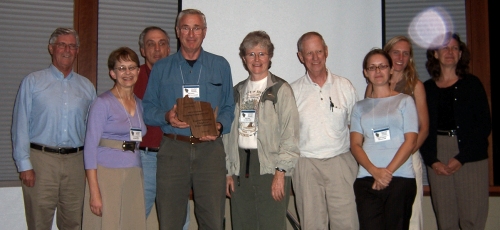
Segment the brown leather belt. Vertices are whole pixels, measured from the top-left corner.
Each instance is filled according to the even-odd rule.
[[[33,143],[30,143],[30,148],[31,148],[39,150],[46,152],[56,153],[61,154],[68,154],[75,153],[79,151],[81,151],[85,148],[83,146],[75,148],[57,148],[44,146]]]
[[[200,139],[193,136],[187,136],[172,134],[163,134],[164,136],[169,138],[172,139],[180,141],[189,143],[194,144],[202,143],[203,141],[200,140]]]

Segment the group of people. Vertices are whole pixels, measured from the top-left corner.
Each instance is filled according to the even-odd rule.
[[[304,33],[297,42],[298,56],[307,73],[292,84],[270,72],[275,47],[266,31],[253,31],[246,35],[239,47],[239,55],[249,77],[233,86],[230,65],[225,58],[205,51],[201,46],[208,30],[205,15],[197,9],[185,9],[178,14],[175,30],[180,46],[178,52],[170,56],[169,37],[160,27],[148,27],[139,35],[139,47],[146,64],[141,65],[137,54],[128,47],[117,48],[108,56],[109,75],[115,84],[112,88],[97,97],[93,83],[71,70],[79,49],[78,35],[73,29],[57,28],[51,36],[48,47],[53,60],[49,68],[29,74],[22,82],[15,104],[12,129],[13,153],[22,183],[28,229],[50,229],[56,208],[58,229],[146,229],[146,219],[156,201],[160,229],[187,229],[189,222],[189,200],[191,195],[195,202],[194,212],[200,229],[223,229],[226,197],[230,197],[232,229],[286,229],[289,198],[293,188],[301,229],[423,229],[422,208],[422,158],[428,168],[432,199],[439,229],[484,229],[488,210],[487,139],[491,129],[491,118],[485,91],[479,80],[468,71],[469,51],[457,34],[444,34],[440,45],[428,48],[426,66],[431,78],[423,84],[418,78],[413,58],[412,44],[407,37],[397,36],[388,41],[384,48],[369,50],[362,63],[362,70],[367,83],[364,99],[359,100],[355,89],[348,79],[334,74],[325,66],[329,48],[320,33],[311,32]],[[214,111],[216,134],[194,137],[188,123],[178,117],[177,99],[187,97],[209,103]]]

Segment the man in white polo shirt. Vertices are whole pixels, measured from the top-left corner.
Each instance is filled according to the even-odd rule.
[[[300,223],[302,229],[359,229],[353,185],[358,171],[358,165],[350,151],[349,126],[351,109],[357,100],[357,94],[350,81],[345,78],[335,75],[326,67],[326,59],[328,55],[328,49],[322,36],[316,32],[307,32],[297,42],[299,59],[305,66],[308,73],[291,84],[299,111],[300,125],[300,139],[299,146],[301,154],[296,166],[292,180]]]

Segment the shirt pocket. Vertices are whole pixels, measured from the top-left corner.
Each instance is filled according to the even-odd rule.
[[[337,133],[338,135],[338,132],[343,130],[346,129],[347,114],[347,110],[343,107],[332,107],[326,115],[326,119],[331,119],[331,121],[327,124],[332,124],[327,127],[328,132],[335,137]]]

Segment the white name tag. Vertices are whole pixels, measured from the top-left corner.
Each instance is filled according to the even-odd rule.
[[[244,123],[255,122],[255,117],[256,111],[254,110],[242,110],[240,113],[240,117],[239,121]]]
[[[390,140],[390,132],[389,128],[382,128],[384,129],[373,130],[373,133],[375,142],[379,142],[386,141]]]
[[[183,85],[182,88],[183,96],[184,98],[187,94],[189,98],[199,98],[200,96],[200,86],[198,85]]]
[[[132,128],[131,130],[130,128],[130,140],[133,141],[137,141],[141,142],[142,140],[142,130],[140,129],[136,129]]]

